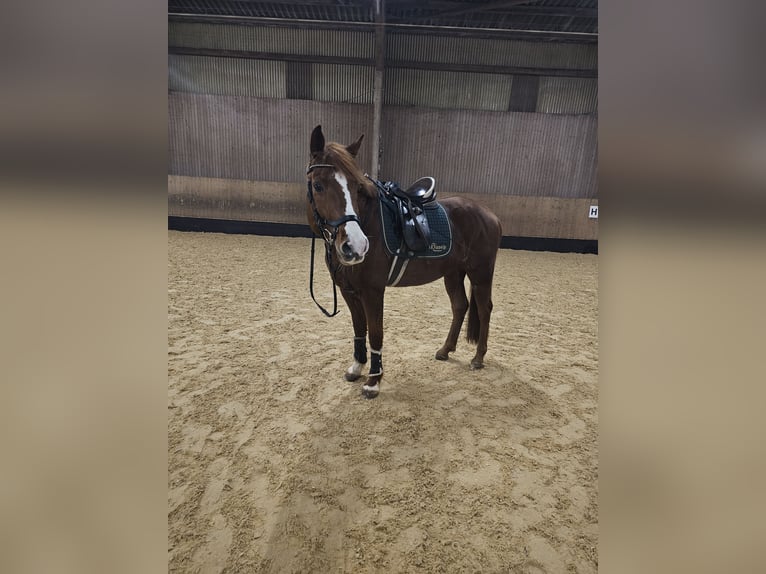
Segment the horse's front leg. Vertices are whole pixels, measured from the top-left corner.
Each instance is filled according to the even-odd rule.
[[[371,359],[368,379],[362,390],[362,394],[367,398],[374,398],[378,395],[383,374],[382,359],[383,333],[383,313],[384,289],[374,290],[370,289],[360,297],[365,311],[369,333]]]
[[[367,322],[364,308],[360,299],[356,293],[352,290],[341,289],[341,292],[351,314],[354,333],[354,345],[353,362],[346,372],[344,377],[348,381],[355,381],[361,377],[363,368],[367,361],[367,349],[366,345],[367,327]]]

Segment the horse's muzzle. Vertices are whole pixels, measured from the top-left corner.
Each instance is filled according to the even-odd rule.
[[[344,265],[348,266],[355,265],[363,261],[369,248],[369,242],[366,237],[362,236],[363,241],[357,241],[353,243],[350,238],[348,238],[340,244],[337,250],[340,262]],[[355,247],[354,243],[358,244]]]

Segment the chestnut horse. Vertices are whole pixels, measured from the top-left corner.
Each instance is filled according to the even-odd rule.
[[[384,294],[393,257],[387,252],[383,242],[378,190],[375,185],[360,169],[355,160],[363,136],[348,146],[326,142],[320,125],[311,133],[310,144],[311,159],[308,168],[307,216],[312,231],[325,242],[327,266],[350,311],[354,333],[354,349],[353,362],[344,375],[349,382],[359,379],[367,359],[366,338],[369,334],[371,359],[368,377],[362,388],[363,397],[373,398],[378,395],[383,372],[382,363]],[[472,370],[482,368],[487,346],[490,317],[493,306],[491,297],[494,268],[502,233],[499,219],[488,209],[467,198],[451,197],[439,201],[449,216],[453,245],[449,254],[441,258],[411,260],[396,286],[412,286],[426,284],[442,277],[451,303],[452,321],[445,343],[436,353],[436,360],[447,360],[449,353],[455,350],[465,315],[468,310],[467,340],[478,345],[470,366]],[[464,279],[467,274],[471,284],[470,303],[465,291]]]

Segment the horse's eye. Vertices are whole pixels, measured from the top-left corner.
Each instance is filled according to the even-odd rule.
[[[320,193],[324,190],[323,189],[322,185],[318,182],[314,182],[314,188],[316,192]]]

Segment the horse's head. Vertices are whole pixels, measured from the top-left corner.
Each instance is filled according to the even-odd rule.
[[[310,143],[311,159],[307,170],[308,180],[308,199],[312,212],[309,219],[315,231],[320,232],[328,244],[333,244],[339,257],[340,262],[345,265],[354,265],[362,262],[369,248],[369,242],[360,225],[360,197],[374,197],[374,193],[354,159],[360,147],[363,136],[349,146],[333,143],[326,144],[320,125],[312,131]]]

